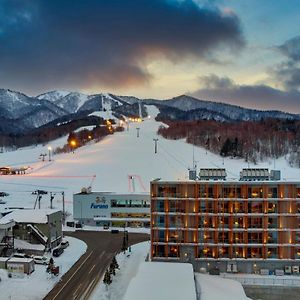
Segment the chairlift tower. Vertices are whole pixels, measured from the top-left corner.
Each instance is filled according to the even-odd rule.
[[[141,105],[141,101],[138,102],[139,108],[139,117],[142,121],[142,112]]]

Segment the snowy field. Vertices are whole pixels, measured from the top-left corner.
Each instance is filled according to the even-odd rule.
[[[168,140],[156,135],[158,127],[164,124],[153,120],[159,111],[154,106],[147,106],[151,118],[141,123],[130,123],[129,129],[107,137],[98,143],[91,143],[70,153],[55,155],[50,162],[47,157],[43,163],[38,157],[42,153],[48,154],[48,146],[54,148],[66,143],[66,136],[43,146],[30,147],[0,154],[0,166],[30,166],[29,175],[0,176],[0,191],[8,192],[10,196],[3,198],[8,203],[0,205],[0,210],[12,206],[20,206],[33,207],[36,197],[32,192],[37,189],[56,193],[53,203],[55,208],[62,209],[62,199],[61,192],[65,191],[66,209],[71,214],[73,193],[79,192],[81,188],[91,185],[94,191],[109,191],[125,193],[129,191],[128,175],[139,175],[143,184],[139,184],[137,179],[135,183],[136,192],[149,192],[149,182],[157,177],[167,180],[187,179],[188,168],[192,166],[192,154],[194,150],[198,168],[219,167],[226,167],[228,174],[228,178],[238,178],[240,170],[249,166],[244,160],[225,158],[224,163],[220,156],[205,151],[205,149],[186,144],[183,140]],[[276,161],[276,167],[282,171],[282,179],[300,179],[300,170],[289,166],[282,157]],[[45,208],[50,206],[50,194],[43,196],[41,205]],[[270,161],[254,166],[259,167],[273,168],[274,162]],[[158,153],[154,154],[154,145],[153,138],[158,138]],[[140,127],[140,137],[137,138],[137,127]]]
[[[35,264],[35,271],[30,275],[20,274],[21,277],[8,278],[8,271],[0,269],[0,299],[17,300],[41,300],[46,296],[60,279],[86,251],[87,245],[83,241],[70,237],[65,237],[65,239],[69,241],[70,245],[60,257],[54,258],[55,265],[59,266],[60,270],[59,276],[56,276],[46,273],[46,266]]]

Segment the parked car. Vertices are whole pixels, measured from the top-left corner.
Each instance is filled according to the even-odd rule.
[[[69,246],[69,242],[66,240],[62,240],[61,243],[60,247],[63,249],[67,248]]]
[[[30,256],[24,253],[15,253],[14,252],[13,257],[18,258],[30,258]]]
[[[60,247],[59,248],[55,248],[52,253],[54,257],[59,257],[64,251],[64,249]]]
[[[49,263],[49,258],[44,256],[33,256],[33,259],[36,265],[37,264],[48,265]]]

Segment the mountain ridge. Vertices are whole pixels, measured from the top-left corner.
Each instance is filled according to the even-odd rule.
[[[181,95],[168,99],[163,100],[146,98],[142,99],[132,96],[115,95],[110,93],[85,94],[80,92],[52,90],[33,97],[17,91],[13,91],[9,89],[0,89],[0,115],[5,123],[0,128],[0,132],[5,133],[20,133],[37,128],[51,122],[64,116],[76,114],[78,112],[87,114],[92,112],[109,110],[113,112],[124,112],[129,111],[127,115],[137,111],[131,108],[138,103],[145,105],[154,105],[161,109],[157,119],[164,120],[214,120],[222,122],[249,121],[258,121],[265,118],[274,118],[292,120],[300,120],[300,114],[295,114],[274,110],[261,110],[246,108],[239,106],[225,103],[202,100],[188,95]],[[18,126],[12,126],[13,122],[18,122]]]

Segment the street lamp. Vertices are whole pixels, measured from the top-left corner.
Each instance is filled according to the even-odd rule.
[[[71,147],[73,151],[74,154],[74,150],[76,146],[76,141],[75,140],[71,140],[70,143]]]
[[[52,148],[50,145],[48,148],[49,161],[51,161],[51,152]]]
[[[121,249],[124,253],[125,255],[125,253],[128,248],[128,231],[125,230],[126,226],[126,223],[124,223],[123,227],[124,229],[123,236],[122,249]]]

